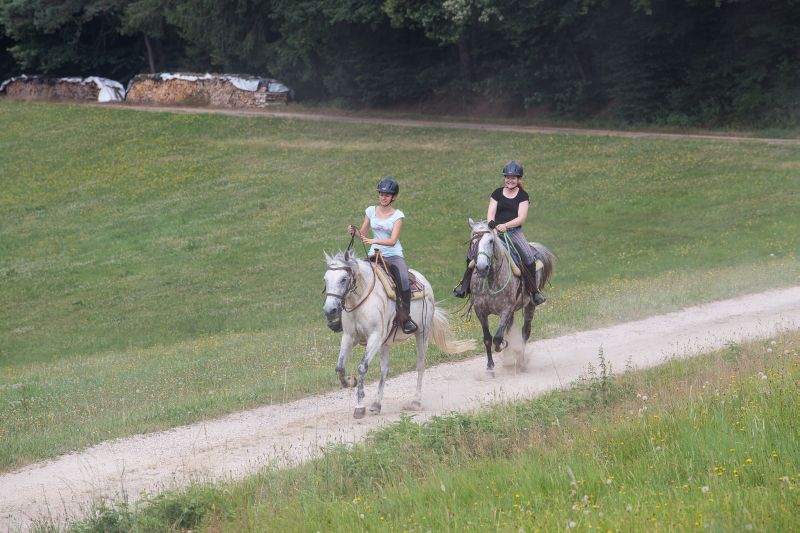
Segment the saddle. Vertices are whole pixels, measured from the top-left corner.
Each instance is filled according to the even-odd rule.
[[[515,277],[520,278],[521,276],[521,271],[519,265],[519,258],[514,254],[510,253],[505,243],[503,243],[503,247],[506,253],[506,256],[510,263],[512,271]],[[529,243],[534,251],[534,255],[536,258],[535,266],[537,271],[544,269],[544,264],[540,258],[539,252],[535,249],[531,243]],[[470,269],[474,269],[476,262],[473,258],[468,265]]]
[[[375,272],[390,300],[396,299],[396,283],[391,273],[387,271],[387,265],[382,259],[378,261],[372,261],[375,265]],[[415,300],[422,299],[425,294],[425,287],[409,269],[409,285],[411,293],[411,300]]]

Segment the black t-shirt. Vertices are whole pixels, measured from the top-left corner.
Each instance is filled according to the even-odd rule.
[[[498,224],[505,223],[517,217],[518,213],[519,204],[529,200],[529,196],[527,192],[520,188],[514,198],[508,198],[503,195],[503,187],[497,189],[491,194],[491,198],[497,201],[497,208],[494,221]]]

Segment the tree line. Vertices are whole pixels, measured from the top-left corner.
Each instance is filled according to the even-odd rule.
[[[604,116],[632,123],[650,122],[671,125],[717,125],[794,126],[800,124],[800,0],[161,0],[0,0],[0,74],[3,79],[19,73],[80,76],[99,75],[125,82],[137,73],[183,70],[257,74],[277,78],[293,88],[297,99],[357,106],[387,106],[439,101],[464,108],[489,103],[516,115],[543,111],[567,117]]]

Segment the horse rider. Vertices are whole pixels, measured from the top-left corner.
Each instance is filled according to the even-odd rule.
[[[379,205],[367,207],[361,227],[357,228],[353,225],[348,225],[347,230],[350,235],[356,235],[366,244],[372,245],[368,253],[370,260],[374,261],[377,250],[388,265],[397,285],[397,323],[405,334],[415,333],[417,326],[410,316],[410,308],[411,294],[408,269],[403,256],[403,249],[399,239],[405,214],[392,205],[399,194],[399,184],[392,176],[386,176],[381,179],[377,186]],[[368,228],[372,229],[373,238],[367,238],[365,234]]]
[[[490,196],[487,215],[490,227],[506,233],[530,276],[525,276],[527,289],[531,294],[535,304],[540,305],[545,302],[545,298],[538,289],[536,279],[536,258],[535,253],[522,231],[522,226],[526,220],[529,209],[529,194],[524,190],[523,177],[523,166],[515,160],[511,160],[503,167],[504,186],[494,190]],[[465,298],[470,290],[470,285],[473,269],[469,266],[476,253],[472,245],[468,253],[466,270],[461,281],[454,289],[454,295],[459,298]]]

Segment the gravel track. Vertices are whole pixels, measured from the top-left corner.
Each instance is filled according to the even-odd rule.
[[[58,525],[82,515],[94,501],[103,498],[136,500],[142,492],[152,493],[198,481],[240,478],[267,466],[282,467],[318,457],[325,446],[337,442],[351,443],[361,440],[367,432],[399,420],[403,403],[414,396],[416,372],[396,376],[387,382],[382,413],[356,421],[352,417],[353,401],[351,388],[306,398],[285,404],[266,406],[174,429],[107,442],[0,476],[0,531],[26,530],[35,519],[45,516]],[[596,364],[599,348],[615,369],[623,369],[629,360],[637,369],[655,365],[673,357],[689,356],[717,349],[729,343],[772,336],[783,331],[800,329],[800,286],[705,304],[666,314],[632,322],[529,343],[526,349],[530,361],[526,372],[518,373],[508,367],[499,367],[494,379],[484,375],[485,354],[461,361],[427,369],[423,389],[423,410],[412,414],[420,421],[456,411],[469,412],[495,402],[531,397],[567,385],[584,373],[589,362]],[[376,384],[367,387],[367,402],[372,400]],[[335,354],[331,354],[331,379],[334,383]]]

